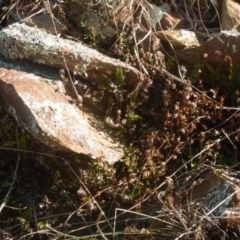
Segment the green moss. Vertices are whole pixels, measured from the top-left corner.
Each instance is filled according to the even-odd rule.
[[[127,126],[131,126],[132,123],[138,120],[142,119],[140,115],[139,117],[139,115],[134,113],[135,112],[132,112],[126,115],[127,122]]]
[[[115,79],[115,83],[118,87],[122,87],[125,83],[125,79],[124,74],[122,68],[117,68]]]

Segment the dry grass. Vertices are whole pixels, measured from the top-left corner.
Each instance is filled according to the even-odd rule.
[[[116,23],[117,16],[112,16],[109,6],[100,1],[109,17],[109,22],[112,17],[119,36],[110,49],[111,53],[139,69],[152,80],[152,85],[147,87],[141,97],[127,102],[128,93],[124,92],[118,98],[110,92],[103,93],[106,99],[112,99],[109,113],[112,118],[117,106],[125,114],[135,114],[141,117],[121,127],[118,133],[127,139],[129,146],[124,159],[113,167],[93,163],[83,167],[79,172],[75,170],[70,159],[57,157],[57,152],[47,154],[41,151],[28,151],[27,145],[21,152],[18,146],[19,136],[15,142],[15,147],[6,147],[3,143],[7,140],[2,137],[0,150],[3,163],[1,174],[5,178],[2,182],[1,227],[0,237],[4,239],[79,239],[206,239],[236,239],[239,233],[233,228],[229,238],[228,226],[224,229],[217,218],[212,215],[213,209],[204,209],[201,205],[189,203],[185,208],[181,201],[177,201],[175,194],[185,186],[185,191],[189,193],[191,186],[187,180],[201,171],[203,166],[209,165],[213,168],[218,164],[227,164],[238,168],[239,152],[239,110],[237,102],[232,101],[232,87],[216,83],[211,89],[203,84],[202,78],[209,78],[210,82],[216,77],[217,69],[213,70],[211,75],[195,75],[194,81],[190,81],[190,70],[180,65],[176,58],[160,51],[153,51],[151,45],[146,49],[142,44],[150,35],[154,36],[154,29],[146,24],[142,38],[137,37],[139,26],[149,17],[146,0],[130,1],[129,9],[131,16],[138,15],[141,22],[129,16],[128,23],[119,27]],[[172,1],[151,1],[157,4],[167,3],[186,20],[189,27],[202,37],[219,30],[219,16],[218,7],[215,0],[204,1],[196,0],[190,3],[185,0],[180,2]],[[42,10],[51,11],[57,19],[58,13],[65,17],[63,4],[56,1],[38,1],[34,4],[28,1],[15,1],[9,6],[5,7],[1,17],[6,24],[10,23],[10,11],[37,13]],[[26,156],[37,156],[43,162],[44,170],[39,170],[41,178],[48,178],[47,186],[36,188],[43,183],[35,176],[36,171],[21,163]],[[28,192],[34,203],[31,207],[19,207],[17,198],[20,193]],[[60,161],[67,172],[67,176],[62,176],[56,168],[49,169],[46,163],[48,158]],[[14,171],[6,164],[8,152],[17,152],[11,163],[17,165]],[[25,180],[21,176],[25,174],[31,176],[35,182],[25,186],[18,183]],[[209,69],[209,66],[202,64],[196,65],[197,71]],[[73,156],[78,160],[84,162],[80,156]],[[13,187],[22,186],[17,192]],[[10,181],[5,174],[12,176]],[[29,166],[34,163],[28,161]],[[19,153],[25,153],[25,157]],[[222,91],[227,88],[228,92]]]

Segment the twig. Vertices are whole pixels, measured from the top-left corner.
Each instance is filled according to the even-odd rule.
[[[17,142],[18,154],[17,161],[14,173],[13,179],[10,187],[9,188],[9,189],[0,207],[0,214],[1,212],[6,205],[7,202],[10,194],[12,191],[14,187],[15,186],[13,186],[16,180],[17,176],[17,172],[20,160],[20,154],[18,140],[18,131],[16,127]]]
[[[100,212],[97,219],[96,224],[97,228],[104,240],[108,240],[105,236],[101,229],[99,225],[99,223],[103,215],[105,215],[103,211],[100,211]]]

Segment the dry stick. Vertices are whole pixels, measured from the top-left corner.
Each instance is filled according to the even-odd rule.
[[[225,137],[221,138],[223,139],[219,139],[210,144],[208,144],[208,145],[204,147],[204,149],[194,156],[184,164],[180,167],[172,174],[170,175],[170,179],[171,178],[183,168],[188,164],[194,160],[196,158],[206,151],[208,150],[216,144],[217,144],[221,141],[227,138]],[[159,186],[155,188],[153,192],[151,193],[144,199],[141,201],[143,202],[147,201],[151,196],[155,194],[155,192],[159,190],[160,188],[166,184],[166,179],[164,182],[159,185]],[[136,204],[129,209],[128,211],[137,207],[140,203],[138,203]],[[232,135],[239,131],[240,131],[240,129],[238,129],[235,131],[228,135]]]
[[[72,168],[69,164],[69,167],[70,169],[77,178],[84,189],[88,194],[96,205],[100,211],[101,215],[102,213],[101,217],[103,215],[106,221],[113,231],[113,228],[109,221],[105,215],[102,209],[98,203],[94,198],[89,190],[83,182]]]
[[[46,225],[46,229],[47,228],[53,232],[54,232],[60,235],[61,236],[69,237],[70,239],[74,239],[77,237],[72,235],[71,235],[60,232],[57,230],[51,227],[50,224],[47,223]],[[82,239],[80,238],[79,238],[77,239]]]
[[[77,208],[76,206],[76,208],[77,210],[73,211],[69,216],[65,222],[65,224],[67,224],[70,218],[80,209],[82,209],[85,205],[90,204],[88,203],[92,200],[90,198],[90,200],[86,202]],[[94,199],[100,195],[102,195],[100,194],[114,187],[111,186],[107,188],[106,188],[99,192],[94,196],[93,195],[93,199]],[[104,221],[99,222],[102,223],[106,221]],[[69,231],[72,232],[74,231]],[[94,223],[93,225],[95,225]]]
[[[197,226],[197,224],[203,220],[205,218],[212,213],[220,206],[229,199],[233,197],[236,193],[239,193],[239,189],[238,189],[235,191],[227,197],[224,199],[212,209],[206,214],[199,219],[190,229],[190,230]],[[178,240],[182,238],[182,237],[191,233],[192,231],[187,232],[189,233],[184,233],[182,234],[178,237],[173,240]]]
[[[11,148],[0,147],[0,149],[5,150],[16,151],[21,152],[32,153],[39,154],[45,156],[53,157],[58,158],[62,160],[63,160],[64,164],[69,165],[67,161],[62,157],[60,157],[50,154],[43,153],[26,150],[23,150]],[[74,170],[69,166],[72,172],[76,175],[80,182],[83,186],[84,188],[92,198],[92,199],[96,199],[94,198],[99,195],[99,193],[94,196],[91,195],[91,194],[84,184],[79,178],[76,174]],[[15,171],[14,177],[14,181],[13,181],[11,186],[4,200],[8,198],[8,196],[12,190],[12,186],[14,183],[16,179],[16,172],[19,164],[20,158],[20,154],[19,157]],[[108,222],[109,226],[110,224],[111,229],[112,227],[108,219],[105,216],[105,221],[102,221],[98,220],[98,224],[104,222]],[[98,203],[94,200],[94,203],[97,205],[101,212],[103,212],[101,208]],[[0,208],[0,213],[3,208],[4,208],[6,204],[4,203],[3,202]],[[81,206],[82,208],[85,204]],[[96,225],[96,223],[92,224],[95,225]],[[40,218],[43,219],[45,218]],[[64,215],[63,213],[62,215]],[[67,236],[69,236],[68,234]]]
[[[101,219],[104,214],[104,212],[100,211],[99,215],[97,219],[96,224],[97,228],[104,240],[108,240],[105,236],[101,229],[99,225],[99,223]]]
[[[218,128],[219,127],[223,124],[230,120],[235,114],[239,112],[240,108],[238,108],[233,110],[238,110],[235,112],[229,117],[224,121],[213,128],[208,130],[205,132],[203,133],[207,133],[213,130],[214,129]],[[222,109],[225,109],[223,106]],[[225,108],[228,109],[230,108]]]
[[[77,91],[72,78],[68,67],[66,61],[65,57],[63,53],[64,52],[61,52],[63,61],[68,74],[69,80],[74,90],[77,100],[77,101],[81,107],[83,101],[82,96],[79,95]],[[42,1],[47,12],[51,17],[54,28],[54,30],[58,40],[59,40],[60,37],[57,31],[56,25],[55,23],[51,9],[51,6],[49,0],[42,0]]]
[[[116,208],[115,210],[114,223],[114,229],[113,240],[114,240],[115,235],[116,235],[115,233],[116,225],[117,211],[125,212],[121,214],[123,214],[127,212],[127,213],[131,213],[141,216],[148,218],[150,218],[166,224],[171,225],[172,225],[173,228],[174,226],[175,225],[167,221],[160,219],[157,217],[147,215],[142,213],[136,212],[133,211],[120,208]]]
[[[10,194],[12,191],[14,187],[13,186],[16,180],[17,176],[17,172],[20,160],[20,153],[19,149],[18,137],[18,131],[16,127],[16,133],[17,137],[16,135],[17,141],[17,147],[18,149],[15,151],[18,151],[18,154],[17,161],[14,173],[13,179],[10,187],[9,188],[9,189],[0,207],[0,214],[1,212],[6,205],[6,203]]]
[[[5,150],[16,151],[21,152],[32,153],[41,155],[45,156],[58,158],[62,160],[63,160],[64,164],[68,165],[67,164],[68,162],[62,157],[61,157],[51,154],[44,153],[38,152],[27,150],[22,150],[13,148],[1,147],[0,148],[0,149]]]
[[[46,227],[51,230],[51,231],[56,233],[62,236],[68,237],[68,239],[79,239],[77,240],[86,239],[88,240],[93,238],[90,237],[94,237],[95,240],[97,238],[95,237],[101,236],[100,234],[96,234],[84,236],[78,236],[67,234],[60,232],[57,230],[53,228],[48,224],[47,223]],[[112,233],[107,233],[104,235],[112,235]],[[122,232],[117,232],[117,234],[122,234]],[[132,235],[134,233],[128,233]],[[124,234],[127,235],[127,233]],[[140,234],[138,233],[137,233],[138,235]],[[93,225],[95,225],[94,223]]]
[[[49,235],[54,235],[48,230],[37,230],[39,231],[31,232],[29,233],[24,235],[20,238],[18,239],[21,240],[22,240],[34,238],[35,233],[37,235],[45,234],[48,235],[49,238]],[[29,236],[31,238],[26,238]]]
[[[153,66],[148,64],[150,67],[155,68],[153,69],[161,73],[162,73],[166,76],[171,78],[181,83],[185,83],[185,80],[182,79],[170,73],[165,69],[164,68],[160,69],[157,68]],[[191,87],[200,93],[201,93],[210,100],[219,105],[220,107],[220,104],[216,101],[203,92],[194,86],[192,84]]]
[[[194,156],[189,160],[185,163],[172,174],[169,176],[172,177],[188,164],[192,162],[192,161],[203,153],[208,150],[216,144],[225,139],[227,138],[225,137],[221,138],[223,139],[219,139],[210,144],[209,144],[202,149],[199,153]],[[183,82],[185,81],[180,78],[173,75],[163,68],[161,70],[156,67],[149,64],[147,64],[148,66],[161,73],[168,77],[169,77],[181,83],[185,83]],[[162,183],[151,193],[141,202],[143,202],[147,201],[151,196],[163,186],[166,184],[166,180]],[[215,101],[204,93],[200,91],[200,90],[193,86],[192,86],[194,89],[203,94],[209,99],[216,103],[220,105],[219,103]],[[129,209],[130,210],[136,208],[140,203],[138,203]],[[234,132],[229,135],[231,135],[235,133],[240,130],[240,129],[239,129]]]
[[[234,148],[236,150],[237,149],[233,142],[231,140],[228,135],[224,130],[223,128],[222,131],[231,144]]]

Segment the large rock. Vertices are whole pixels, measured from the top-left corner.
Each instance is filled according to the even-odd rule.
[[[160,28],[156,30],[162,31],[160,30],[166,30],[181,29],[179,28],[184,27],[184,23],[183,19],[179,18],[181,17],[175,16],[172,14],[166,13],[168,12],[163,12],[163,16],[160,23],[161,23]]]
[[[105,77],[114,81],[116,77],[117,70],[120,68],[124,71],[127,86],[133,90],[144,82],[145,77],[141,72],[125,63],[115,59],[106,56],[93,49],[92,49],[81,43],[60,38],[57,36],[52,35],[33,27],[30,27],[24,24],[15,23],[1,30],[0,35],[0,46],[1,52],[6,58],[17,59],[27,59],[39,63],[63,69],[67,66],[69,70],[83,77],[90,81],[98,82],[101,76],[104,75]]]
[[[208,215],[212,215],[216,217],[227,218],[231,218],[232,216],[237,217],[235,216],[240,216],[240,212],[238,208],[240,207],[240,189],[239,185],[240,183],[240,179],[233,177],[223,170],[217,170],[217,169],[213,171],[212,178],[210,181],[215,183],[214,184],[210,189],[207,195],[204,203],[204,207],[209,211]]]
[[[222,0],[222,4],[221,23],[221,30],[232,30],[236,28],[240,21],[240,4],[232,0]]]
[[[210,217],[213,219],[220,220],[219,224],[226,224],[229,220],[233,223],[237,223],[240,216],[240,210],[239,212],[240,202],[240,173],[237,171],[231,171],[222,169],[210,168],[206,167],[205,169],[197,171],[196,174],[193,174],[187,184],[182,184],[181,189],[177,195],[180,196],[180,191],[184,196],[188,196],[188,199],[183,201],[184,205],[186,205],[189,210],[191,204],[192,210],[196,205],[199,210],[201,205],[201,210],[197,211],[204,211],[202,217]]]
[[[17,121],[19,125],[23,127],[35,137],[44,143],[59,150],[85,154],[102,160],[112,164],[120,159],[124,155],[123,146],[119,143],[114,143],[107,133],[106,126],[100,126],[94,117],[84,112],[75,105],[68,102],[69,96],[63,94],[61,88],[64,84],[59,80],[55,80],[44,78],[32,73],[28,73],[20,70],[18,65],[10,65],[0,61],[0,96],[4,104],[8,110],[14,117]]]
[[[192,31],[186,30],[180,29],[182,30],[169,30],[159,31],[155,32],[155,35],[159,38],[168,42],[174,47],[179,47],[190,48],[195,47],[200,45],[200,44],[195,33]]]
[[[205,58],[209,61],[214,62],[218,62],[223,61],[226,56],[228,56],[233,60],[231,61],[235,62],[240,60],[239,50],[240,52],[240,43],[239,41],[240,37],[240,33],[238,32],[227,31],[223,31],[218,34],[215,34],[212,38],[212,39],[202,45],[199,49],[199,51],[202,55],[205,54]]]
[[[240,57],[239,53],[240,49],[240,44],[239,40],[240,38],[240,33],[235,31],[220,31],[222,32],[212,35],[211,39],[207,41],[200,46],[195,48],[185,49],[181,51],[176,51],[178,58],[189,63],[193,64],[196,58],[200,56],[204,58],[206,60],[214,64],[215,63],[219,64],[219,62],[223,63],[227,60],[226,58],[230,59],[232,63],[240,61]]]

